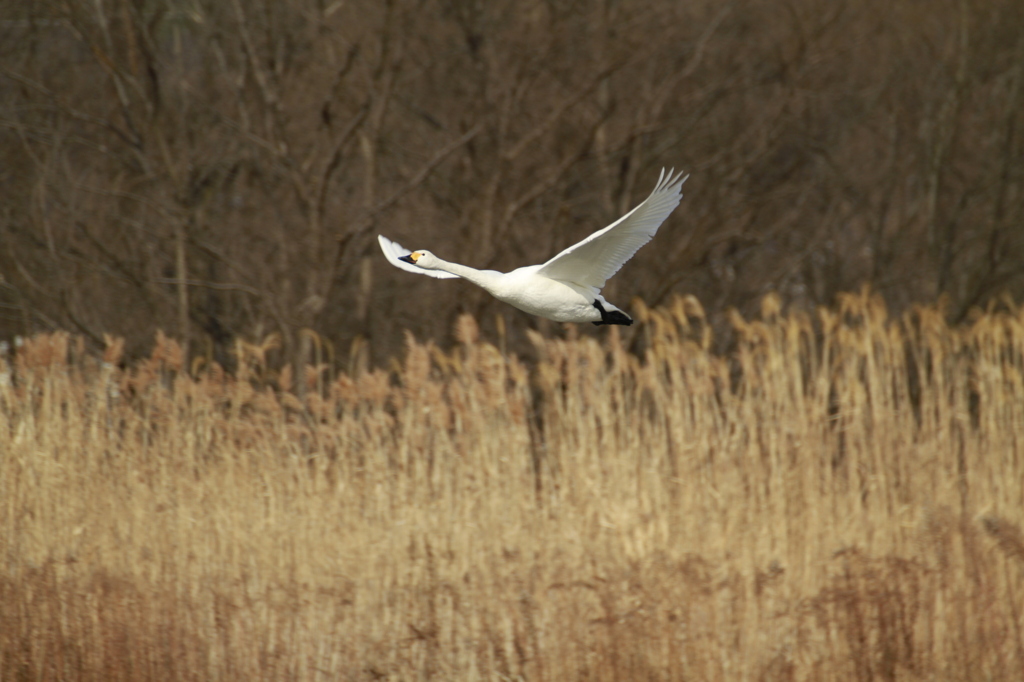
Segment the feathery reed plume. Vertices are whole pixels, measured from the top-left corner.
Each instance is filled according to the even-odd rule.
[[[982,518],[982,524],[987,533],[995,540],[997,545],[1004,554],[1024,566],[1024,534],[1019,525],[999,516],[990,515]]]

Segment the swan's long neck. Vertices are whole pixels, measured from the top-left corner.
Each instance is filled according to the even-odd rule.
[[[438,265],[435,269],[450,273],[463,278],[493,293],[494,287],[497,283],[500,277],[501,273],[493,271],[484,271],[456,263],[449,262],[438,259]]]

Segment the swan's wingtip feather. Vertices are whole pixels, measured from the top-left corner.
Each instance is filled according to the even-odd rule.
[[[385,254],[397,258],[408,254],[409,251],[396,242],[389,239],[382,235],[378,235],[378,241]]]
[[[677,175],[673,168],[669,175],[669,179],[665,182],[666,186],[675,188],[677,192],[680,191],[683,184],[687,181],[690,176],[689,172],[684,175],[684,171],[680,171]]]

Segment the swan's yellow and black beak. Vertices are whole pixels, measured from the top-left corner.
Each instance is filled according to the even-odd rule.
[[[415,264],[420,255],[418,252],[414,252],[399,258],[399,260],[412,264]]]

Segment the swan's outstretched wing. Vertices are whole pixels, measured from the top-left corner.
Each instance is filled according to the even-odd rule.
[[[601,289],[609,278],[645,244],[651,240],[663,222],[681,200],[681,186],[689,176],[674,175],[674,169],[666,174],[663,168],[656,187],[648,198],[620,219],[578,243],[566,249],[542,265],[537,274],[558,280]]]
[[[412,252],[399,244],[388,239],[381,235],[378,235],[378,240],[384,254],[389,262],[396,267],[414,273],[441,279],[458,278],[458,275],[438,270],[427,270],[398,259],[411,253]]]

